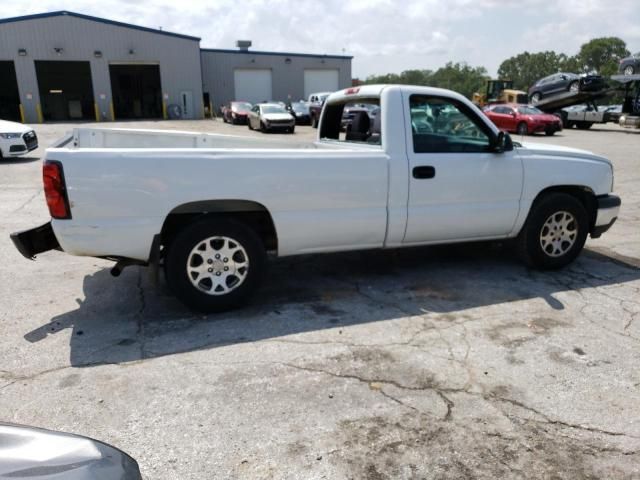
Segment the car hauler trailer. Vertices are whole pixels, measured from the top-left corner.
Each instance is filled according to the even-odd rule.
[[[634,74],[632,75],[619,75],[611,76],[612,80],[616,81],[622,84],[625,92],[621,115],[619,121],[619,125],[626,128],[640,128],[640,74]]]
[[[581,129],[588,129],[595,123],[606,123],[605,111],[598,108],[597,102],[617,92],[624,91],[624,99],[620,125],[629,128],[640,128],[640,74],[634,75],[614,75],[610,79],[620,85],[593,92],[569,92],[547,97],[539,101],[535,106],[544,112],[559,116],[562,120],[564,129],[574,127]],[[566,111],[567,107],[584,104],[588,107],[581,111]]]

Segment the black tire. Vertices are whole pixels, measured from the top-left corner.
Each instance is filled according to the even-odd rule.
[[[294,134],[295,132],[295,127],[291,127],[289,130],[289,133]]]
[[[316,116],[314,116],[316,115],[312,116],[311,123],[312,128],[318,128],[318,120]]]
[[[577,128],[581,130],[587,130],[591,128],[593,124],[592,122],[577,122],[576,125]]]
[[[562,268],[572,262],[581,252],[587,237],[589,224],[587,211],[582,203],[573,196],[562,193],[548,193],[536,200],[532,206],[526,222],[517,238],[516,244],[519,255],[527,266],[545,270]],[[574,242],[570,247],[562,241],[561,246],[568,249],[558,256],[554,256],[543,249],[541,237],[545,232],[545,224],[554,214],[559,216],[561,212],[568,212],[574,219],[573,223],[577,230]],[[547,229],[547,234],[551,231]]]
[[[268,132],[267,131],[267,129],[265,125],[261,120],[260,122],[260,131],[264,133]]]
[[[548,136],[553,136],[555,134],[556,130],[554,129],[546,129],[545,131],[545,135]]]
[[[247,125],[249,130],[253,130],[253,128],[252,128],[250,120],[248,119],[247,121]]]
[[[165,273],[168,285],[179,300],[192,310],[207,313],[226,311],[241,306],[260,284],[263,276],[266,260],[265,248],[261,240],[252,229],[237,221],[208,216],[185,227],[173,240],[169,245],[165,261]],[[192,251],[200,244],[212,237],[226,237],[245,250],[247,267],[244,271],[244,279],[230,275],[225,284],[232,289],[226,294],[205,293],[204,289],[208,288],[211,293],[215,290],[213,282],[205,277],[199,283],[200,289],[193,284],[187,268],[188,261],[193,260]],[[245,257],[243,252],[236,252],[229,265],[234,264],[240,254],[240,261]],[[220,264],[217,268],[225,266],[220,260],[211,260]],[[209,246],[213,256],[216,251],[209,242]],[[234,281],[240,283],[234,287]],[[201,258],[203,265],[205,256]],[[201,277],[195,276],[194,281]]]
[[[517,134],[522,135],[528,135],[528,127],[526,123],[527,122],[520,122],[517,126]]]

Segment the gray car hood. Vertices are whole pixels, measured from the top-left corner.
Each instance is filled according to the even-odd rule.
[[[0,478],[44,480],[91,480],[95,479],[110,480],[142,480],[136,461],[122,451],[100,442],[84,437],[29,427],[0,423]]]

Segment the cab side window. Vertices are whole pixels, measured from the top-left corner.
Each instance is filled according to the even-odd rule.
[[[490,128],[480,120],[476,114],[464,104],[453,99],[433,96],[411,95],[410,100],[410,113],[414,153],[439,153],[486,152],[490,150],[491,140],[493,134]]]

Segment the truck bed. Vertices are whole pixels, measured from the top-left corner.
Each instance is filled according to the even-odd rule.
[[[156,149],[160,148],[165,149],[206,149],[217,148],[224,149],[280,149],[303,148],[316,148],[315,143],[307,142],[293,143],[289,141],[283,141],[276,138],[257,138],[242,136],[181,131],[175,131],[140,129],[104,128],[75,128],[70,134],[51,147],[72,149],[97,148]]]

